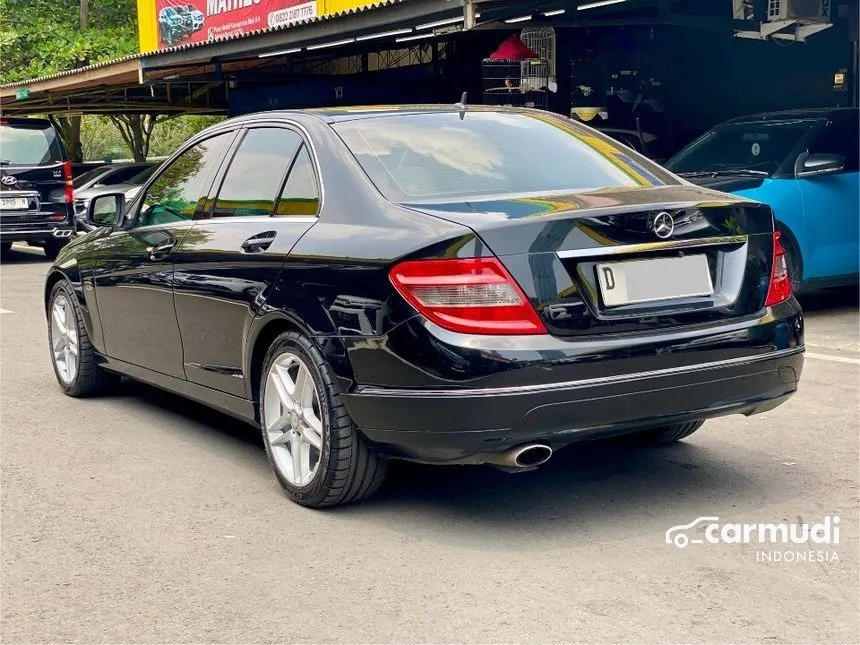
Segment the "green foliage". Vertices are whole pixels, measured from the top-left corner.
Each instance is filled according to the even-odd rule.
[[[80,0],[0,0],[0,49],[2,53],[2,66],[0,70],[0,83],[29,79],[131,54],[137,51],[136,0],[88,0],[89,14],[87,29],[80,30]]]
[[[95,161],[108,158],[117,159],[132,159],[133,154],[117,128],[113,125],[108,116],[84,116],[82,122],[81,140],[84,160]],[[203,129],[219,121],[222,117],[191,115],[172,118],[161,117],[156,123],[153,131],[149,148],[149,157],[161,157],[169,155],[186,140]]]

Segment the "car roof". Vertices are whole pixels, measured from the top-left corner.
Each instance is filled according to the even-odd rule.
[[[799,119],[805,119],[826,118],[838,113],[858,112],[858,108],[844,107],[831,107],[827,108],[816,108],[785,110],[761,113],[735,118],[724,123],[748,123],[762,121],[769,121]]]
[[[314,120],[332,123],[361,119],[423,114],[459,113],[461,108],[452,104],[442,105],[430,104],[426,105],[384,105],[319,108],[257,112],[236,117],[220,124],[232,123],[236,124],[250,121],[282,118],[299,121],[308,120]],[[468,112],[486,112],[526,114],[535,110],[497,106],[469,105]]]

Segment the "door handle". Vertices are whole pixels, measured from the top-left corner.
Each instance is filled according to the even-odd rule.
[[[260,253],[268,249],[274,240],[276,235],[276,231],[268,231],[249,238],[242,243],[241,248],[244,253]]]
[[[176,243],[175,239],[161,244],[148,247],[149,259],[152,261],[157,261],[165,258],[171,251]]]

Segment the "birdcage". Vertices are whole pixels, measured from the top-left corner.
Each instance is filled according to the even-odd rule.
[[[549,80],[549,62],[525,46],[517,36],[511,36],[488,58],[483,61],[483,103],[489,105],[500,105],[518,107],[531,107],[543,109],[548,108]]]
[[[552,27],[538,26],[529,26],[521,30],[520,38],[526,47],[527,47],[539,57],[547,60],[549,67],[549,78],[552,83],[556,78],[556,35],[555,31]]]

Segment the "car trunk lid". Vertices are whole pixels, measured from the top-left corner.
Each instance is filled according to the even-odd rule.
[[[689,185],[648,188],[616,188],[574,193],[403,205],[471,227],[502,262],[531,300],[549,332],[559,336],[581,336],[645,331],[738,319],[759,312],[764,306],[772,263],[773,243],[772,212],[767,206]],[[625,282],[625,289],[620,298],[612,292],[610,280]]]

